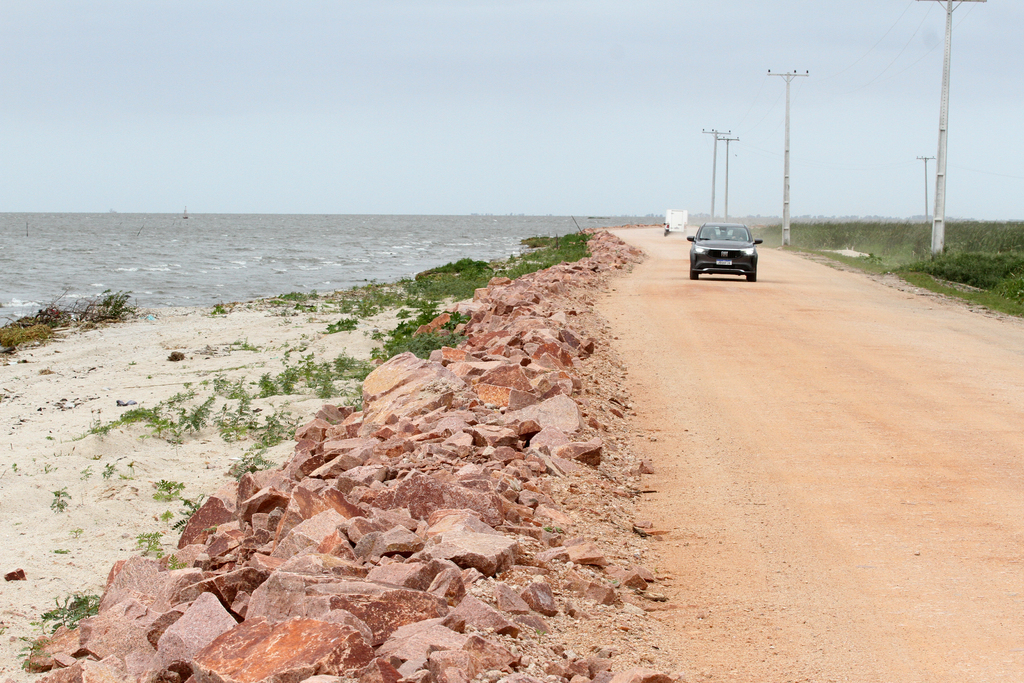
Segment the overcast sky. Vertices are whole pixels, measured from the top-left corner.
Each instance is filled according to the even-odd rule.
[[[0,0],[0,211],[78,211],[296,213],[490,213],[636,215],[676,208],[705,213],[710,209],[712,146],[702,129],[731,130],[730,214],[781,215],[784,82],[766,71],[811,71],[792,85],[792,214],[913,216],[924,212],[924,156],[936,156],[945,15],[944,2],[908,0],[714,0],[404,0],[255,2],[251,0]],[[947,213],[953,218],[1024,219],[1024,75],[1024,4],[1016,0],[963,3],[954,15]],[[718,206],[721,214],[725,153],[720,148]]]

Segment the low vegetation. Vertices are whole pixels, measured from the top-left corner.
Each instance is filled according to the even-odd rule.
[[[1005,222],[953,221],[946,224],[944,253],[936,257],[931,256],[931,225],[922,223],[872,222],[796,223],[791,226],[791,247],[798,250],[818,251],[843,262],[874,272],[894,272],[913,284],[1012,315],[1024,315],[1024,222]],[[781,235],[780,226],[770,226],[759,231],[766,245],[777,244]],[[868,254],[858,258],[844,257],[831,252],[846,249]]]
[[[26,316],[9,323],[0,329],[0,346],[9,347],[17,347],[27,343],[44,341],[52,336],[54,329],[78,325],[123,322],[136,314],[138,308],[130,303],[130,292],[106,290],[101,296],[88,299],[80,299],[70,304],[63,304],[61,296],[31,316]]]

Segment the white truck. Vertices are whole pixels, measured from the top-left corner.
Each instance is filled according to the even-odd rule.
[[[666,211],[665,222],[665,236],[667,236],[672,232],[681,232],[685,234],[688,218],[688,210],[672,210],[670,209]]]

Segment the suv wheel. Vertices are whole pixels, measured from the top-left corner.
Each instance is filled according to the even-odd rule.
[[[693,280],[698,280],[699,278],[699,273],[696,271],[691,269],[690,272],[690,279]]]
[[[748,282],[756,282],[757,280],[757,275],[755,270],[753,273],[746,274],[746,278]]]

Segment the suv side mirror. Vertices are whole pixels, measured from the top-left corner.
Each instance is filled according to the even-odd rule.
[[[758,244],[762,244],[764,240],[760,238],[758,238],[753,240],[753,244],[757,245]]]
[[[694,242],[696,237],[691,235],[686,237],[687,241]]]

